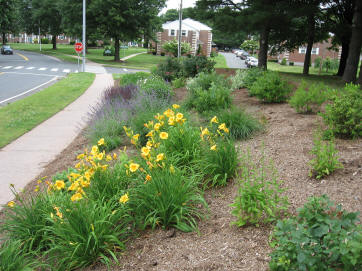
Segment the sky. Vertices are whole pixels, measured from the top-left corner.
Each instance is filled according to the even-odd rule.
[[[181,0],[167,0],[166,3],[167,7],[162,10],[161,13],[161,14],[165,13],[167,9],[178,9],[180,4]],[[183,8],[192,7],[195,5],[196,1],[197,0],[183,0]]]

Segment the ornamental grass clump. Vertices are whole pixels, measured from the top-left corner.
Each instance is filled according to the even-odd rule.
[[[362,269],[362,229],[358,222],[358,213],[349,213],[342,209],[341,205],[336,205],[325,195],[319,197],[313,197],[309,198],[307,203],[302,208],[298,209],[298,215],[288,219],[278,221],[270,239],[271,239],[270,245],[275,250],[270,254],[271,260],[269,264],[270,270],[282,271],[295,270],[325,271],[330,270],[347,270],[356,271]]]
[[[257,132],[263,130],[263,125],[255,118],[243,110],[236,107],[232,107],[228,109],[221,110],[217,113],[219,121],[226,124],[226,125],[230,131],[230,135],[233,139],[238,140],[244,140],[249,138]]]
[[[119,82],[120,86],[137,85],[138,85],[139,82],[146,79],[146,78],[150,77],[150,73],[144,72],[135,72],[137,73],[132,73],[122,74],[120,79]]]

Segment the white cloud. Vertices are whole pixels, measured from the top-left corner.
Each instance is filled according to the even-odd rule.
[[[167,9],[178,9],[180,4],[181,0],[167,0],[166,2],[166,6],[161,12],[161,14],[165,13]],[[192,7],[194,7],[196,2],[196,0],[183,0],[183,8]]]

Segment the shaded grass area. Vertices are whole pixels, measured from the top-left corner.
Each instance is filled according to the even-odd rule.
[[[215,67],[216,68],[228,68],[227,63],[226,65],[226,60],[224,56],[220,54],[219,54],[214,58],[212,59],[216,62]]]
[[[283,72],[293,73],[297,73],[302,74],[303,70],[303,66],[299,66],[293,65],[295,66],[283,65],[278,64],[280,63],[272,62],[268,62],[267,64],[268,70]],[[312,66],[311,66],[309,70],[309,73],[312,75],[318,75],[319,73],[319,69]],[[328,73],[326,73],[323,69],[320,74],[321,75],[333,75],[337,72],[336,70],[328,71]]]
[[[57,50],[52,50],[52,44],[42,44],[42,51],[40,52],[39,48],[39,44],[14,43],[9,45],[11,45],[13,49],[19,50],[30,51],[44,54],[56,57],[64,61],[75,63],[77,62],[77,59],[73,56],[77,56],[73,45],[69,45],[59,44],[57,46]],[[103,64],[117,64],[117,62],[114,62],[114,56],[103,56],[104,48],[89,48],[86,56],[88,60],[98,63]],[[147,51],[143,48],[134,47],[136,48],[120,49],[120,58],[122,58],[129,55]]]
[[[95,74],[85,73],[74,73],[51,86],[33,95],[8,105],[4,107],[0,108],[0,148],[1,148],[32,129],[39,124],[61,110],[81,95],[92,83],[95,77]]]
[[[165,56],[161,56],[149,54],[142,54],[131,58],[122,63],[118,63],[112,62],[114,63],[109,63],[110,65],[108,66],[117,67],[131,68],[140,69],[150,69],[155,67],[159,64],[163,63],[167,60]]]
[[[280,75],[290,83],[294,83],[298,85],[300,84],[302,80],[306,81],[308,85],[314,83],[323,83],[328,86],[332,88],[341,88],[345,85],[342,80],[341,77],[330,75],[314,75],[316,74],[306,75],[288,72],[280,72]]]

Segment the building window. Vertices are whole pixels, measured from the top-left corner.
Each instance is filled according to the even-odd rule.
[[[169,36],[176,36],[176,31],[177,30],[171,29],[169,33]]]
[[[299,54],[305,54],[306,52],[306,48],[304,47],[299,47]]]
[[[187,31],[186,30],[182,30],[182,36],[187,36]]]
[[[313,54],[318,55],[319,53],[319,48],[312,48],[311,54]]]

